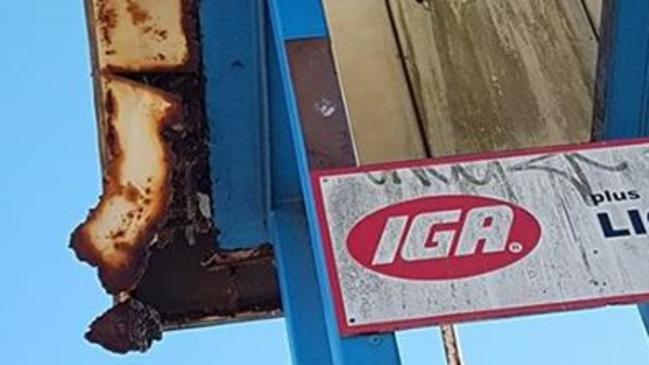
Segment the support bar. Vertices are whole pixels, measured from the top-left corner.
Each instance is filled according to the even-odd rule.
[[[649,135],[649,7],[646,0],[605,0],[602,15],[601,36],[593,136],[600,140],[640,137]],[[646,328],[649,334],[649,303],[639,307]]]
[[[309,270],[315,270],[317,281],[315,286],[319,292],[321,300],[321,308],[313,308],[314,320],[299,324],[312,327],[312,331],[319,337],[324,330],[328,341],[322,341],[321,347],[328,345],[332,365],[363,365],[368,364],[399,365],[400,361],[394,334],[388,334],[342,338],[339,333],[328,279],[323,247],[316,216],[313,193],[310,183],[310,169],[356,164],[350,134],[343,131],[348,126],[333,67],[333,59],[330,53],[324,18],[319,0],[302,0],[298,6],[295,1],[281,0],[270,0],[269,9],[274,38],[274,48],[271,52],[277,57],[276,68],[272,65],[270,79],[272,85],[278,74],[282,83],[288,127],[291,137],[291,143],[278,145],[276,140],[272,142],[273,146],[289,146],[293,151],[300,184],[300,195],[303,199],[304,207],[300,212],[293,210],[295,215],[304,214],[301,218],[283,218],[289,211],[273,213],[275,226],[283,220],[296,222],[300,219],[304,220],[303,228],[308,230],[312,260],[303,265],[311,265]],[[298,317],[289,312],[285,312],[292,343],[299,347],[304,345],[297,326]],[[304,295],[313,295],[310,291],[302,293],[298,291],[289,292],[285,291],[282,296],[286,307],[308,300]],[[303,356],[308,356],[308,347],[294,349],[295,364],[313,364]],[[282,287],[298,286],[305,278],[285,274]],[[281,265],[280,271],[288,272],[292,260],[299,259],[288,255],[277,262]],[[282,251],[299,242],[278,242]],[[281,235],[286,226],[274,228]],[[310,9],[309,12],[296,12],[296,9]],[[309,14],[309,21],[299,14]],[[307,131],[303,130],[304,123],[310,126]],[[304,235],[295,235],[296,240]],[[322,318],[324,325],[319,323]]]

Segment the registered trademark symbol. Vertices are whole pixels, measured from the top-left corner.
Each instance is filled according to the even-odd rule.
[[[522,252],[523,250],[523,246],[521,243],[517,242],[511,242],[508,246],[508,250],[512,253],[517,254]]]

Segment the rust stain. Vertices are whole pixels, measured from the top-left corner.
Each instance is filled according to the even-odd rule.
[[[102,38],[104,42],[108,45],[112,45],[112,32],[117,25],[117,17],[118,19],[117,11],[113,5],[109,2],[105,0],[97,0],[97,6],[98,12],[97,16],[101,33]]]
[[[195,5],[195,0],[87,0],[92,4],[93,16],[91,23],[96,35],[95,44],[100,69],[121,72],[140,72],[189,69],[197,66],[198,45],[196,41],[197,24],[194,18],[195,14],[191,12]]]
[[[156,30],[155,33],[158,38],[162,40],[167,39],[168,37],[168,31],[161,29],[163,30]]]
[[[121,194],[128,200],[135,203],[141,200],[141,195],[142,195],[137,187],[136,187],[131,183],[127,183],[123,188]],[[146,187],[145,189],[151,189],[150,187]]]
[[[71,246],[79,258],[98,268],[102,283],[107,291],[114,294],[134,288],[146,267],[146,260],[155,229],[164,215],[169,200],[172,153],[163,135],[163,131],[169,124],[177,122],[181,117],[181,104],[177,97],[149,87],[115,77],[104,77],[106,114],[104,123],[108,128],[105,136],[109,152],[109,158],[104,181],[104,192],[97,207],[91,211],[86,221],[72,233]]]
[[[131,16],[132,21],[134,25],[138,25],[150,20],[152,19],[148,11],[142,7],[137,3],[133,0],[127,0],[127,10]]]
[[[118,138],[119,138],[115,128],[114,124],[101,121],[102,127],[104,131],[105,150],[108,160],[116,160],[121,153],[120,144]],[[110,116],[117,115],[117,107],[114,94],[112,90],[107,90],[103,99],[104,110],[108,118],[106,119],[110,120]],[[104,179],[104,188],[106,185],[108,180]]]

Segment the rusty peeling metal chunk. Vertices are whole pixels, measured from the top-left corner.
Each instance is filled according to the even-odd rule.
[[[85,338],[90,342],[98,344],[111,351],[123,354],[132,351],[138,351],[143,352],[149,349],[154,341],[162,339],[162,322],[160,316],[155,309],[140,302],[134,299],[130,299],[115,306],[95,320],[90,326],[90,330],[85,334]]]
[[[153,88],[115,77],[102,77],[102,96],[105,109],[101,119],[106,158],[104,176],[104,192],[97,207],[91,211],[86,221],[73,232],[70,245],[80,259],[98,268],[102,284],[109,293],[115,294],[133,289],[139,281],[146,267],[148,248],[152,243],[156,229],[166,211],[171,190],[172,151],[163,134],[165,128],[180,121],[181,115],[181,103],[178,97]]]
[[[85,338],[115,352],[146,351],[164,330],[278,316],[281,311],[273,252],[268,244],[249,250],[222,251],[218,247],[218,228],[214,226],[211,210],[212,186],[209,162],[210,133],[205,113],[204,76],[201,69],[197,0],[85,0],[93,52],[93,63],[100,147],[104,181],[103,195],[84,223],[73,231],[70,245],[80,259],[97,267],[102,284],[116,301],[115,306],[93,322]]]
[[[129,72],[134,72],[185,68],[195,63],[196,59],[192,56],[195,45],[195,23],[187,18],[194,0],[91,0],[91,25],[97,50],[97,58],[100,69],[111,69]]]

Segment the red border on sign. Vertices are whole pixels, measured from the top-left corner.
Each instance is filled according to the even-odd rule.
[[[480,320],[504,318],[508,317],[601,307],[611,305],[634,304],[644,302],[649,302],[649,293],[637,294],[590,299],[507,308],[492,310],[468,312],[422,318],[391,321],[365,325],[348,325],[343,303],[342,294],[337,267],[334,259],[333,244],[331,239],[329,226],[326,217],[323,195],[320,182],[323,177],[333,177],[353,173],[375,172],[387,170],[428,166],[435,166],[453,163],[470,162],[500,158],[519,157],[537,154],[550,153],[562,153],[574,151],[583,151],[616,147],[639,145],[649,143],[649,137],[633,139],[533,148],[437,158],[374,164],[355,167],[315,171],[311,173],[311,182],[313,189],[318,220],[325,252],[328,276],[331,287],[339,330],[343,336],[347,336],[381,332],[388,332],[424,326]]]

